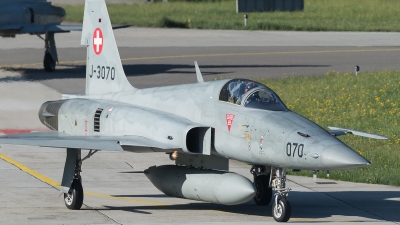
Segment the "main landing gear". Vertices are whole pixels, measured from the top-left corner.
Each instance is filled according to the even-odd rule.
[[[64,193],[64,201],[67,208],[73,210],[79,210],[83,203],[84,197],[84,193],[82,185],[82,179],[80,173],[82,172],[81,169],[82,162],[90,157],[98,151],[96,150],[90,150],[87,156],[81,159],[81,149],[73,149],[67,148],[67,157],[64,169],[63,180],[62,179],[61,189]]]
[[[84,194],[83,193],[83,188],[80,180],[75,178],[70,189],[68,192],[69,193],[64,193],[64,201],[67,208],[73,210],[79,210],[81,207],[83,203]]]
[[[43,61],[43,66],[46,72],[52,72],[55,70],[56,66],[56,62],[58,62],[58,58],[56,46],[55,42],[54,33],[52,32],[46,32],[45,34],[45,38],[43,39],[39,34],[38,37],[45,41],[45,53]]]
[[[268,167],[262,166],[258,166],[254,165],[251,169],[250,172],[253,174],[254,178],[254,184],[256,188],[256,194],[254,198],[255,203],[258,205],[267,205],[271,202],[272,196],[272,189],[269,184],[270,182],[270,168]]]
[[[55,70],[56,66],[56,62],[52,57],[50,53],[51,52],[46,51],[44,56],[43,63],[44,68],[46,72],[53,72]]]
[[[272,198],[272,190],[276,191],[275,195],[274,200],[272,207],[272,214],[276,222],[286,222],[290,219],[291,215],[291,208],[290,204],[287,199],[288,194],[290,190],[289,188],[286,188],[286,172],[285,168],[270,167],[254,165],[253,166],[250,171],[254,177],[254,184],[256,188],[256,194],[254,200],[257,205],[267,205],[271,202]]]

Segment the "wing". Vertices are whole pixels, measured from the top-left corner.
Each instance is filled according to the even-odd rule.
[[[57,33],[61,33],[73,31],[82,31],[82,25],[55,25],[57,24],[50,25],[35,25],[27,26],[17,25],[13,24],[15,25],[10,25],[0,26],[0,32],[1,30],[5,31],[10,30],[18,31],[18,34],[37,33],[44,33],[48,32]],[[130,26],[128,25],[122,25],[120,26],[113,26],[113,29],[117,29],[126,28]]]
[[[164,144],[139,136],[74,136],[54,131],[47,132],[36,132],[21,134],[2,136],[0,136],[0,144],[29,145],[45,147],[66,148],[88,149],[95,150],[118,151],[122,151],[125,149],[136,152],[161,151],[176,149],[179,147]]]
[[[22,26],[19,31],[20,34],[29,33],[42,33],[49,32],[58,33],[74,31],[81,31],[82,29],[82,25],[34,25],[30,26]]]
[[[9,30],[20,30],[22,27],[22,25],[14,24],[8,24],[6,25],[1,25],[0,27],[0,31]]]
[[[78,31],[82,31],[82,25],[51,25],[46,27],[46,32],[61,32]]]
[[[345,129],[347,128],[335,127],[327,127],[329,128],[328,132],[335,136],[339,136],[347,134],[351,134],[364,137],[376,139],[389,139],[388,137],[381,135],[364,132],[355,130]]]

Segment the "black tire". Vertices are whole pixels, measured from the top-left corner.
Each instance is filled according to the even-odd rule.
[[[43,64],[44,68],[46,72],[53,72],[55,70],[56,64],[56,63],[49,52],[46,52],[44,57]]]
[[[69,193],[64,193],[64,201],[67,208],[73,210],[79,210],[81,207],[83,203],[84,194],[83,192],[83,188],[80,181],[78,180],[74,180],[72,185],[71,190]]]
[[[272,189],[273,188],[269,187],[269,176],[265,175],[258,175],[260,176],[256,176],[254,180],[254,184],[256,188],[256,195],[254,196],[254,200],[257,205],[267,205],[271,202],[272,196]]]
[[[287,200],[286,198],[283,198],[278,200],[278,205],[275,204],[275,201],[272,207],[272,214],[276,222],[286,222],[290,219],[291,215],[291,208],[290,204]]]

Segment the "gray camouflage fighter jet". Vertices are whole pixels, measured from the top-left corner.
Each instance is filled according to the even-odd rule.
[[[82,26],[78,25],[59,25],[65,20],[66,16],[65,10],[63,8],[54,6],[45,0],[0,0],[0,36],[5,37],[14,37],[19,34],[31,34],[39,36],[45,43],[45,54],[43,62],[44,69],[49,72],[54,71],[56,66],[56,62],[58,62],[58,57],[55,43],[54,34],[59,33],[82,30]],[[40,36],[41,34],[45,35],[44,39]]]
[[[144,171],[149,180],[162,192],[170,196],[228,205],[241,204],[254,198],[257,205],[266,205],[273,201],[272,214],[276,221],[287,222],[291,215],[291,208],[287,199],[290,189],[286,187],[286,169],[307,170],[335,170],[355,168],[370,165],[368,161],[335,137],[347,133],[385,140],[386,137],[378,135],[334,127],[327,131],[311,121],[289,110],[276,94],[269,88],[259,83],[244,79],[233,79],[204,82],[200,70],[195,62],[198,83],[143,89],[134,88],[128,81],[124,73],[104,0],[86,0],[81,44],[87,46],[86,87],[86,95],[64,95],[62,100],[45,102],[40,108],[39,115],[41,122],[53,131],[4,136],[0,138],[0,143],[65,148],[67,153],[61,187],[67,209],[80,209],[83,202],[83,190],[80,172],[83,161],[98,151],[127,151],[139,153],[158,152],[167,152],[177,165],[165,165],[151,167]],[[229,171],[228,159],[233,159],[252,164],[251,172],[254,176],[254,183],[240,175]],[[89,150],[87,157],[81,157],[82,149]]]

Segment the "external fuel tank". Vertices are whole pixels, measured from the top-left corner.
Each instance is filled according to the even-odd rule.
[[[246,178],[242,176],[232,172],[212,170],[199,169],[173,165],[164,165],[156,167],[156,166],[151,167],[144,171],[145,174],[155,187],[168,196],[201,201],[227,205],[233,205],[245,203],[253,198],[256,192],[252,182]]]

